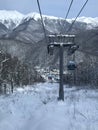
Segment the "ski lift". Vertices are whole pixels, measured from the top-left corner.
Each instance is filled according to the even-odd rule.
[[[48,53],[51,55],[53,55],[54,47],[54,46],[55,45],[52,44],[48,45]]]
[[[79,45],[74,45],[70,47],[69,47],[68,51],[68,55],[72,55],[79,47]]]
[[[76,63],[74,62],[76,61],[69,61],[67,65],[68,70],[75,70],[77,67]]]
[[[69,56],[73,56],[73,59],[68,62],[67,66],[68,70],[74,70],[78,67],[77,66],[75,62],[75,52],[79,47],[79,45],[73,45],[71,46],[70,46],[68,50],[68,54]]]

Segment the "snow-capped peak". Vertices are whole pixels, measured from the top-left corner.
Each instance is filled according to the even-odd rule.
[[[24,15],[15,10],[13,11],[0,10],[0,19],[5,20],[6,19],[10,19],[8,18],[12,19],[23,18]]]
[[[40,14],[36,12],[32,12],[34,13],[30,13],[26,15],[25,14],[25,18],[29,19],[30,18],[34,18],[36,20],[40,19]],[[64,19],[64,18],[52,16],[44,15],[42,15],[43,19],[45,18],[50,19],[56,19],[54,20],[60,19]]]
[[[94,18],[90,17],[83,17],[85,16],[77,18],[77,21],[84,22],[88,24],[92,24],[97,23],[98,25],[98,17]]]
[[[23,19],[28,20],[32,18],[36,20],[36,21],[40,19],[40,14],[35,12],[31,13],[25,15],[20,13],[17,11],[12,11],[0,10],[0,22],[6,26],[7,28],[12,29],[16,27],[22,22],[25,20]],[[98,26],[98,17],[94,18],[88,17],[83,17],[85,16],[77,18],[77,22],[87,23],[85,24],[87,24],[87,28],[90,29],[94,27]],[[65,20],[64,18],[51,16],[46,15],[42,15],[43,17],[43,19],[52,20],[58,21],[59,20]],[[66,20],[70,23],[73,23],[71,22],[75,19],[73,18],[69,19]]]
[[[98,26],[98,17],[93,18],[91,17],[86,17],[85,16],[77,18],[76,22],[77,21],[78,22],[82,22],[88,24],[88,25],[92,25],[93,27]],[[68,22],[72,22],[75,18],[71,18],[73,19],[67,19]]]
[[[24,15],[15,10],[16,11],[12,11],[0,10],[0,22],[3,23],[8,29],[10,27],[12,23],[16,25],[14,26],[18,26],[24,16]]]
[[[86,17],[85,16],[77,18],[77,22],[83,22],[88,24],[92,24],[97,23],[98,25],[98,17],[94,18],[90,17]],[[36,12],[32,12],[34,13],[30,13],[26,15],[25,14],[25,18],[29,18],[27,19],[31,18],[35,18],[33,19],[38,20],[40,18],[40,14]],[[43,18],[51,19],[55,19],[55,20],[59,19],[63,19],[64,21],[64,18],[60,17],[50,16],[46,15],[42,15]],[[76,18],[70,18],[72,19],[67,19],[67,21],[71,22]]]
[[[85,16],[77,18],[77,22],[87,23],[85,24],[87,24],[87,28],[90,29],[94,27],[98,26],[98,17],[94,18],[90,17],[83,17]],[[26,15],[25,14],[24,20],[26,17],[27,20],[31,18],[33,18],[37,21],[39,18],[40,20],[40,14],[35,12],[31,13],[30,13]],[[60,19],[61,20],[65,20],[64,18],[51,16],[46,15],[42,15],[43,19],[57,20]],[[68,22],[71,23],[72,23],[72,21],[76,18],[70,18],[72,19],[67,19]]]

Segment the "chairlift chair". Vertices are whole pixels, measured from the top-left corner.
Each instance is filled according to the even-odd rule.
[[[76,61],[72,61],[70,60],[67,64],[67,69],[70,70],[75,70],[77,67],[76,63],[74,62]]]
[[[74,52],[75,54],[75,52],[79,47],[79,45],[74,45],[70,47],[69,46],[68,53],[69,56],[73,54]]]
[[[50,45],[48,45],[48,53],[51,55],[53,55],[54,47],[54,45],[52,44]]]

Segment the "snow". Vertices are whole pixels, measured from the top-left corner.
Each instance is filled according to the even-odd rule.
[[[25,18],[29,18],[27,19],[33,18],[37,21],[39,18],[40,20],[40,14],[36,12],[32,12],[34,13],[30,13],[26,15],[25,14]],[[49,19],[55,20],[53,19],[57,20],[60,19],[64,19],[64,18],[52,16],[44,15],[42,15],[43,19],[46,19],[44,18]]]
[[[88,17],[79,17],[81,18],[77,18],[77,21],[83,22],[88,23],[86,24],[92,23],[95,24],[93,23],[97,24],[96,23],[98,24],[98,17],[94,18]]]
[[[87,24],[89,29],[93,28],[98,26],[98,17],[92,18],[93,17],[88,17],[82,16],[84,17],[78,17],[76,21],[78,22],[82,22]],[[72,21],[76,18],[71,18],[73,19],[68,19],[66,20],[70,23],[72,23]]]
[[[83,89],[77,90],[75,87],[71,88],[67,88],[65,85],[65,91],[64,89],[65,95],[65,101],[57,101],[57,100],[59,85],[55,83],[51,84],[52,83],[40,83],[42,84],[37,84],[21,88],[19,88],[12,94],[0,97],[0,130],[97,130],[98,128],[98,90],[87,90]]]
[[[83,22],[88,24],[89,25],[90,24],[95,27],[96,26],[98,26],[98,17],[93,18],[91,17],[86,17],[85,16],[77,18],[77,22]],[[30,13],[26,15],[25,14],[25,18],[29,19],[32,18],[33,18],[37,21],[39,18],[40,20],[40,14],[35,12],[31,13]],[[46,15],[42,15],[43,19],[57,20],[59,19],[64,20],[64,18],[51,16]],[[72,23],[72,21],[76,18],[70,18],[72,19],[67,19],[68,22]]]
[[[28,14],[22,14],[19,12],[15,10],[8,10],[10,11],[4,10],[0,10],[0,22],[4,24],[7,28],[10,28],[13,22],[15,25],[14,29],[16,27],[25,20],[30,20],[28,19],[34,18],[36,21],[40,19],[40,14],[36,12],[32,12]],[[87,23],[88,27],[88,28],[92,28],[98,26],[98,17],[94,18],[88,17],[83,17],[85,16],[77,18],[77,22],[82,22]],[[42,15],[44,20],[48,19],[49,20],[54,20],[52,21],[56,23],[58,20],[64,20],[64,18],[52,16],[44,15]],[[66,20],[70,23],[73,23],[71,22],[75,19],[73,18],[72,19],[68,19]]]
[[[15,10],[13,11],[9,10],[11,11],[4,10],[0,10],[0,22],[3,24],[8,28],[11,26],[12,22],[16,25],[15,27],[19,25],[24,16],[24,15]]]

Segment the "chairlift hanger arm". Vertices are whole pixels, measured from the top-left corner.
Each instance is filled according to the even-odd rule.
[[[56,42],[48,44],[48,47],[61,47],[59,46],[67,47],[71,47],[75,45],[75,44],[71,42],[67,43],[57,43]]]
[[[47,39],[49,43],[52,42],[60,42],[73,41],[75,37],[75,35],[66,35],[60,34],[62,35],[49,35],[48,34]]]

